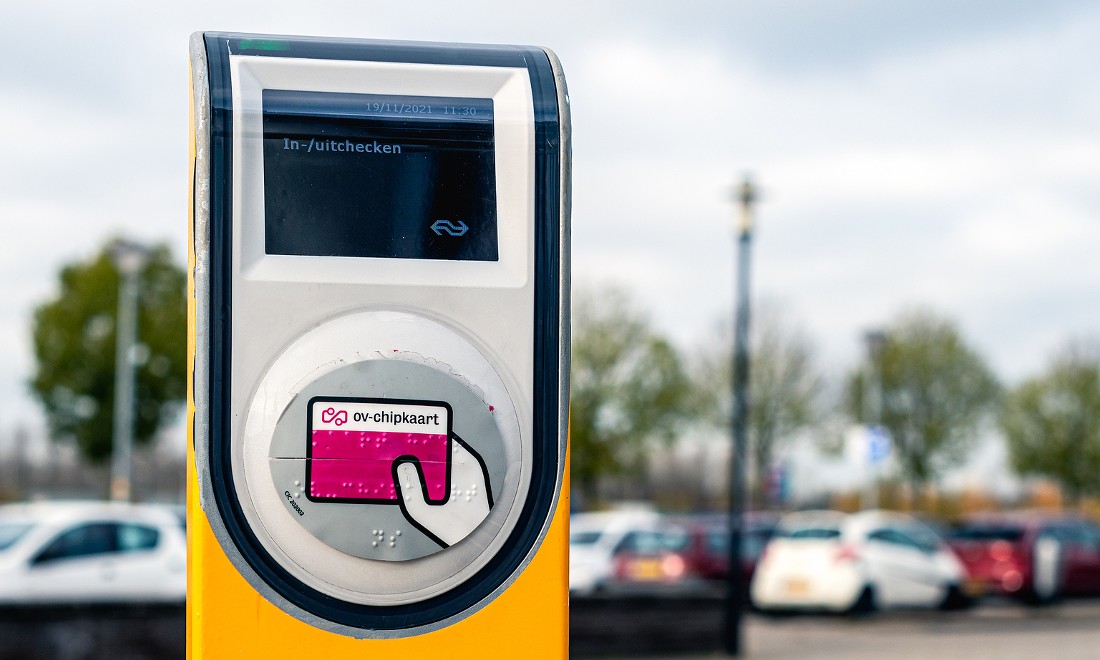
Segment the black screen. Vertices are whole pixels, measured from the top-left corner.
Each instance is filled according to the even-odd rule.
[[[498,260],[494,144],[493,100],[485,99],[263,90],[265,246],[266,254],[488,261]]]

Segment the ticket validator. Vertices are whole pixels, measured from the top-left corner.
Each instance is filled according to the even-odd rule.
[[[564,79],[554,54],[532,47],[476,46],[204,33],[191,37],[193,171],[190,322],[192,458],[188,500],[189,534],[188,649],[193,657],[360,657],[375,651],[434,653],[439,657],[565,655],[567,632],[567,480],[569,118]]]

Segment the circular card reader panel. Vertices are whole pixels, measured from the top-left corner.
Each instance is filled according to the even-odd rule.
[[[237,495],[262,547],[290,574],[316,591],[352,604],[390,606],[418,602],[449,591],[490,565],[507,536],[517,525],[530,482],[531,438],[520,430],[529,427],[530,411],[516,409],[515,383],[506,383],[487,357],[465,337],[439,322],[409,311],[364,311],[330,320],[297,340],[274,361],[251,397],[238,457],[244,470],[234,469]]]
[[[380,561],[405,561],[432,555],[465,539],[488,515],[494,504],[493,493],[501,493],[509,462],[503,440],[495,422],[493,409],[457,378],[425,365],[399,359],[376,360],[348,364],[315,380],[297,395],[275,426],[269,461],[273,482],[299,523],[321,542],[353,556]]]

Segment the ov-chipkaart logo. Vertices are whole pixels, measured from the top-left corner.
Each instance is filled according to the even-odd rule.
[[[329,407],[321,412],[322,422],[326,424],[333,423],[337,426],[341,426],[347,423],[348,419],[348,414],[346,410],[341,410],[337,411],[334,407]]]

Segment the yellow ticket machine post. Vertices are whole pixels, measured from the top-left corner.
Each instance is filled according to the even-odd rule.
[[[192,36],[192,195],[190,243],[190,390],[188,655],[200,658],[357,658],[399,653],[406,657],[560,657],[567,654],[567,495],[569,114],[563,75],[554,55],[543,48],[431,44],[204,33]]]

